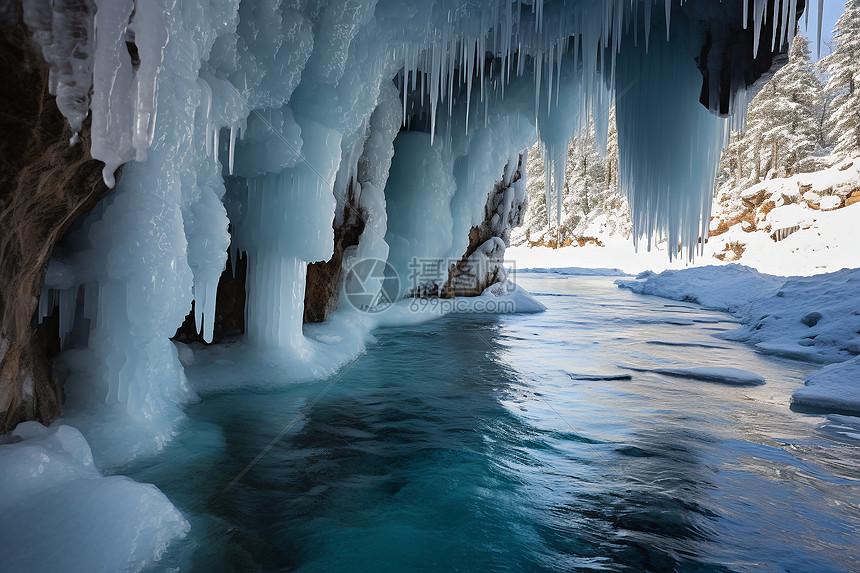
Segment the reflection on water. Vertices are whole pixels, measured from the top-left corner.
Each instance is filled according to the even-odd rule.
[[[187,540],[173,545],[157,569],[271,571],[402,571],[406,570],[547,571],[596,570],[619,571],[849,571],[860,558],[860,419],[844,416],[811,416],[790,411],[787,398],[809,370],[804,364],[758,356],[745,347],[711,336],[734,326],[726,316],[623,291],[602,277],[565,278],[534,275],[520,279],[550,310],[540,315],[495,317],[455,316],[417,327],[381,330],[376,344],[337,379],[267,391],[244,390],[210,397],[189,410],[189,424],[164,454],[130,468],[134,479],[154,482],[188,515],[194,529]],[[754,371],[768,379],[763,387],[743,388],[620,370],[622,366],[732,366]],[[326,388],[330,388],[233,488],[223,489],[279,432]]]

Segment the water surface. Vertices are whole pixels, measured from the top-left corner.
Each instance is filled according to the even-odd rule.
[[[271,390],[244,390],[207,396],[188,410],[189,420],[178,437],[160,456],[139,462],[127,472],[135,479],[156,483],[193,523],[188,539],[173,544],[156,570],[241,571],[851,571],[860,560],[860,418],[792,412],[788,397],[814,366],[755,354],[751,348],[713,336],[736,325],[728,315],[621,290],[605,277],[519,276],[519,281],[549,308],[541,315],[449,316],[423,325],[380,330],[369,351],[332,379]],[[738,387],[626,370],[620,367],[729,366],[750,370],[767,378],[765,386]],[[231,487],[224,489],[269,445],[270,449]],[[271,442],[295,419],[281,439]]]

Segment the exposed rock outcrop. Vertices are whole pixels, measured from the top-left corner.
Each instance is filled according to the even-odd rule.
[[[303,323],[313,323],[322,322],[337,309],[339,294],[340,279],[344,255],[347,248],[357,245],[365,227],[364,219],[359,212],[353,186],[349,186],[349,194],[344,203],[342,216],[336,218],[333,224],[334,238],[334,249],[332,257],[327,261],[308,264],[306,282]]]
[[[22,24],[0,29],[0,121],[4,134],[0,142],[0,432],[8,431],[21,421],[35,419],[47,424],[59,415],[63,389],[52,377],[44,337],[39,334],[36,312],[47,264],[54,246],[76,219],[110,191],[101,179],[103,164],[90,158],[90,120],[85,121],[76,143],[70,146],[72,131],[49,91],[47,66],[31,41],[30,33]]]
[[[528,154],[524,153],[519,156],[516,168],[512,175],[507,175],[510,164],[506,170],[506,175],[497,183],[489,194],[484,212],[484,218],[479,226],[473,226],[469,232],[469,244],[463,256],[457,263],[450,266],[447,281],[439,294],[442,298],[451,298],[455,296],[479,296],[488,286],[506,281],[507,275],[504,265],[505,248],[510,245],[510,231],[522,224],[527,205],[525,166]]]

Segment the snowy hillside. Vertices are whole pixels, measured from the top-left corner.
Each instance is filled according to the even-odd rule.
[[[860,250],[857,246],[856,229],[860,221],[860,156],[839,161],[821,171],[771,179],[742,190],[734,190],[721,196],[715,204],[708,247],[710,258],[728,262],[738,262],[770,274],[783,275],[807,275],[847,268],[860,268]]]
[[[508,248],[507,257],[511,264],[519,268],[578,267],[616,267],[634,275],[645,270],[661,270],[738,262],[764,273],[783,276],[798,275],[804,276],[860,267],[860,249],[857,244],[856,229],[860,222],[860,156],[839,160],[831,157],[833,164],[819,171],[769,179],[748,188],[725,190],[715,199],[709,237],[703,252],[691,262],[683,260],[668,261],[666,241],[657,241],[649,250],[645,244],[636,252],[631,238],[618,232],[618,216],[596,212],[582,230],[581,237],[589,237],[581,244],[574,242],[560,249],[523,245]]]

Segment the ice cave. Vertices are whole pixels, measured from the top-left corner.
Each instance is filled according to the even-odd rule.
[[[539,159],[549,228],[561,225],[569,141],[592,129],[596,153],[605,155],[610,132],[617,138],[618,186],[628,205],[634,246],[644,253],[661,240],[668,258],[684,263],[701,256],[709,235],[715,178],[731,131],[744,125],[748,102],[783,64],[803,19],[820,28],[824,5],[798,0],[6,0],[0,3],[3,120],[0,175],[0,480],[0,537],[10,549],[0,571],[481,570],[742,571],[758,561],[809,571],[849,570],[860,512],[856,475],[834,470],[825,497],[848,507],[834,532],[800,555],[784,550],[808,523],[796,516],[765,550],[732,553],[754,524],[725,529],[704,511],[689,522],[680,516],[686,499],[655,490],[664,478],[670,491],[750,484],[727,473],[693,482],[660,473],[659,461],[628,469],[667,448],[679,468],[711,450],[674,449],[666,426],[640,426],[639,441],[610,462],[599,449],[628,430],[595,424],[589,438],[518,372],[564,372],[565,382],[604,389],[642,374],[755,388],[780,370],[770,363],[758,365],[764,376],[730,368],[648,367],[631,365],[604,375],[577,373],[548,346],[530,350],[529,321],[541,320],[542,341],[563,349],[602,298],[587,289],[567,294],[589,299],[569,320],[550,322],[544,284],[516,281],[505,254],[527,211],[527,164]],[[400,437],[337,458],[321,454],[395,431],[361,417],[404,414]],[[727,348],[676,332],[666,351],[716,355]],[[623,291],[626,317],[652,324],[635,297],[655,293],[638,283]],[[565,467],[582,454],[556,442],[588,447],[604,470]],[[667,324],[717,329],[722,319],[691,314]],[[776,297],[769,284],[738,275],[735,288]],[[611,412],[612,395],[576,411],[587,418]],[[609,511],[610,528],[589,534],[589,511]],[[731,444],[730,455],[777,460],[778,454]],[[840,362],[860,352],[853,341],[817,362]],[[385,390],[406,372],[420,378],[394,398]],[[615,498],[611,489],[639,471],[631,496]],[[660,511],[671,541],[646,537]],[[544,464],[559,472],[542,485],[527,476]],[[436,469],[401,469],[418,457],[435,459]],[[666,412],[655,402],[636,414],[662,420]],[[742,509],[743,499],[723,505],[727,522]],[[478,464],[483,477],[470,483],[463,467]],[[765,498],[759,513],[788,500]],[[556,425],[553,433],[531,427],[539,420]],[[766,359],[731,341],[751,361]],[[508,445],[507,431],[532,445]],[[502,458],[467,457],[486,448]],[[475,387],[450,389],[453,377]],[[808,371],[789,363],[796,378]],[[343,430],[338,414],[354,423]]]

